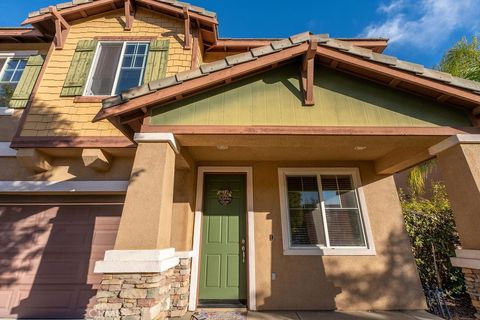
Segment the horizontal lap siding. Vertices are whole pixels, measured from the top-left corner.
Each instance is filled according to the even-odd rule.
[[[331,70],[317,67],[315,79],[315,107],[303,106],[299,80],[299,69],[296,65],[285,67],[232,84],[173,104],[168,107],[159,107],[153,111],[152,124],[157,125],[278,125],[301,126],[396,126],[405,127],[470,126],[469,118],[462,111],[444,106],[435,102]]]
[[[183,21],[145,9],[139,8],[136,13],[135,20],[131,31],[125,32],[122,26],[124,18],[122,9],[111,12],[105,15],[79,20],[72,24],[70,31],[63,50],[55,50],[49,61],[33,104],[25,123],[21,136],[122,136],[120,132],[106,120],[98,123],[90,122],[101,107],[101,103],[74,103],[74,98],[70,97],[60,98],[60,92],[62,88],[78,41],[103,36],[145,37],[166,38],[170,39],[169,57],[166,76],[190,69],[192,51],[183,49],[184,30]]]

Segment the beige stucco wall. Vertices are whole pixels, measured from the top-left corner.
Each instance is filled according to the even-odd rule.
[[[52,54],[21,135],[30,136],[121,136],[120,132],[107,121],[103,121],[96,123],[91,122],[94,116],[100,109],[102,103],[74,103],[74,97],[60,97],[60,93],[72,59],[78,41],[102,36],[145,37],[170,38],[170,44],[167,71],[167,77],[178,72],[190,69],[191,63],[192,50],[183,50],[184,30],[183,21],[178,19],[141,8],[137,9],[132,31],[124,31],[123,26],[124,22],[123,9],[115,10],[108,13],[75,21],[71,26],[63,51],[56,49]]]
[[[175,174],[173,204],[172,218],[171,245],[178,251],[187,251],[192,250],[194,221],[196,180],[196,171],[194,167],[192,170],[176,170]]]
[[[480,205],[480,144],[458,144],[444,151],[437,155],[438,163],[448,192],[455,218],[456,225],[459,235],[461,244],[463,249],[467,249],[480,250],[480,235],[479,237],[480,217],[479,211]]]
[[[86,167],[80,157],[53,158],[52,165],[52,169],[46,172],[41,173],[37,173],[30,169],[21,167],[19,161],[14,157],[0,157],[0,166],[3,168],[0,171],[0,181],[74,181],[119,180],[128,180],[130,176],[133,160],[131,157],[118,157],[113,160],[110,170],[103,172],[99,172]]]

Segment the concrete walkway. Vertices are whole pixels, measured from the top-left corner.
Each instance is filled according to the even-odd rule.
[[[442,319],[422,310],[420,311],[405,311],[401,312],[391,311],[365,312],[300,312],[302,311],[294,312],[248,312],[247,317],[248,320],[385,320],[389,319],[392,320],[442,320]]]
[[[416,311],[383,311],[371,312],[361,311],[357,312],[313,311],[296,311],[262,312],[253,312],[236,309],[204,309],[196,313],[196,317],[192,317],[193,313],[186,314],[181,320],[199,319],[206,320],[215,320],[219,319],[224,320],[442,320],[442,319],[427,312],[422,310]]]

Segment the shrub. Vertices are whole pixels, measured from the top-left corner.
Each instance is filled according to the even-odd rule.
[[[434,286],[438,287],[444,290],[447,295],[451,297],[465,292],[463,275],[460,269],[451,266],[450,257],[455,256],[455,247],[459,245],[459,238],[456,229],[452,212],[445,187],[442,183],[432,183],[432,195],[430,199],[423,198],[416,193],[410,196],[406,196],[401,191],[400,195],[406,228],[411,240],[413,252],[423,285]]]

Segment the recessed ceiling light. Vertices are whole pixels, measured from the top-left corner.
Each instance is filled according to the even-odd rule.
[[[229,146],[225,145],[217,145],[216,149],[217,147],[217,149],[222,151],[230,149],[229,148]]]
[[[365,146],[355,146],[354,149],[356,151],[362,151],[368,148]]]

